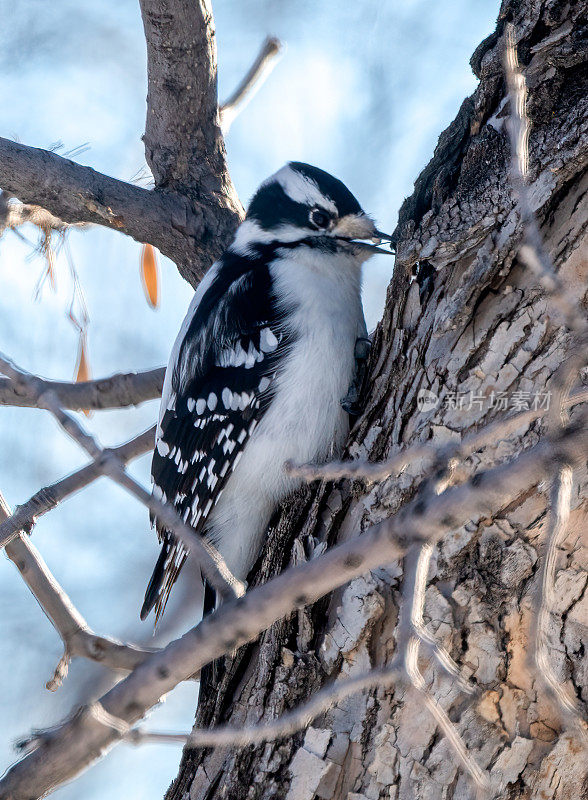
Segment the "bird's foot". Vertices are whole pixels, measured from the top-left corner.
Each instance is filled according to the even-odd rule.
[[[355,368],[353,380],[346,395],[341,401],[341,406],[350,416],[355,417],[360,416],[364,409],[365,403],[363,400],[363,390],[367,372],[367,364],[371,349],[371,340],[365,337],[361,337],[356,340],[354,353],[355,361]]]

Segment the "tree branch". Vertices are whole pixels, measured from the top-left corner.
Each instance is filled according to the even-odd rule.
[[[162,390],[166,368],[162,367],[148,371],[116,374],[110,377],[77,383],[45,380],[35,376],[30,376],[36,387],[32,392],[28,386],[17,386],[8,378],[0,378],[0,405],[24,407],[36,407],[38,394],[47,391],[54,392],[62,408],[79,411],[86,409],[99,410],[138,405],[146,401],[160,397]]]
[[[25,534],[19,534],[6,548],[7,556],[15,563],[23,579],[60,636],[64,644],[64,656],[60,661],[53,677],[46,685],[49,690],[53,691],[57,689],[66,675],[69,661],[76,655],[99,662],[108,667],[130,671],[136,668],[153,649],[146,650],[134,646],[123,644],[110,638],[96,635],[51,573],[40,554]],[[0,492],[0,520],[5,520],[10,517],[10,510]]]
[[[199,237],[203,231],[194,219],[191,226],[188,221],[193,215],[187,203],[178,195],[148,190],[104,175],[51,152],[0,138],[0,187],[18,198],[22,203],[42,206],[65,223],[95,223],[125,233],[139,242],[150,242],[174,261],[188,255],[186,232]]]
[[[567,419],[564,409],[569,405],[568,390],[578,371],[586,362],[586,344],[588,340],[588,322],[585,311],[575,295],[571,293],[563,283],[545,246],[530,200],[527,183],[529,154],[528,155],[529,122],[526,110],[527,91],[525,77],[519,68],[514,25],[506,23],[504,63],[510,106],[508,125],[511,151],[511,181],[523,228],[524,242],[519,251],[519,256],[528,268],[533,271],[546,291],[550,302],[562,315],[569,329],[576,334],[577,347],[556,372],[555,379],[557,401],[550,410],[549,423],[562,429]],[[561,685],[552,668],[548,651],[548,621],[554,602],[555,561],[557,549],[565,533],[570,511],[573,472],[569,464],[555,464],[553,473],[546,547],[539,573],[539,582],[531,634],[531,646],[528,659],[530,665],[565,712],[573,718],[582,736],[586,739],[588,728],[575,697]]]
[[[568,426],[551,440],[542,442],[513,461],[476,476],[474,481],[429,497],[428,490],[417,492],[415,498],[391,518],[370,528],[361,535],[304,564],[289,569],[267,583],[248,592],[245,597],[227,603],[182,637],[148,658],[133,672],[100,698],[99,703],[110,717],[120,722],[118,729],[99,721],[87,707],[65,722],[37,739],[37,748],[8,771],[0,784],[0,797],[21,800],[39,797],[85,768],[102,750],[120,739],[129,726],[135,723],[167,692],[215,659],[256,638],[263,630],[298,607],[313,603],[325,594],[372,569],[402,557],[412,542],[427,540],[433,543],[466,520],[497,512],[544,478],[556,461],[573,465],[582,463],[588,444],[587,418],[584,414],[579,422]],[[416,533],[417,539],[406,536],[407,529]]]
[[[0,138],[0,187],[25,204],[43,207],[59,224],[95,223],[120,231],[142,243],[149,242],[176,263],[182,275],[195,286],[213,261],[220,255],[241,219],[243,212],[227,169],[224,143],[219,125],[216,86],[216,58],[212,14],[207,0],[140,0],[147,43],[148,63],[148,90],[145,141],[146,157],[155,178],[156,189],[151,191],[109,177],[50,152]]]
[[[423,617],[428,570],[433,552],[433,546],[428,542],[418,549],[418,556],[414,558],[413,571],[409,569],[408,559],[405,559],[402,591],[403,605],[406,610],[406,618],[410,635],[415,637],[434,657],[445,672],[453,679],[460,690],[468,694],[474,694],[477,690],[443,646],[438,643],[425,627]]]
[[[144,137],[146,157],[158,188],[181,193],[198,210],[208,241],[204,246],[197,242],[196,260],[202,273],[220,255],[243,213],[227,168],[225,148],[218,117],[216,50],[213,16],[208,0],[139,0],[147,44],[148,76],[147,117]]]
[[[290,474],[302,477],[308,482],[319,480],[331,481],[346,478],[370,481],[380,481],[400,472],[408,465],[424,458],[430,463],[436,460],[446,462],[452,459],[464,459],[486,446],[504,439],[517,430],[546,415],[549,409],[542,408],[523,411],[505,419],[497,419],[480,430],[466,436],[457,444],[451,444],[441,449],[433,444],[414,445],[384,461],[374,463],[361,460],[335,461],[322,465],[307,464],[297,465],[288,462],[285,467]],[[563,399],[563,406],[569,408],[588,401],[588,390],[581,389]]]
[[[18,536],[21,530],[28,531],[38,517],[53,509],[63,500],[91,483],[103,474],[102,466],[99,462],[93,461],[84,467],[55,483],[43,488],[37,492],[25,503],[17,507],[16,511],[3,522],[0,522],[0,548],[5,547]],[[111,450],[114,455],[123,465],[137,457],[153,449],[155,437],[155,426],[149,429],[128,442]]]
[[[548,630],[549,618],[554,606],[554,588],[557,550],[565,533],[569,516],[572,485],[572,469],[568,466],[562,466],[557,470],[553,480],[551,495],[551,504],[545,552],[539,573],[539,580],[529,656],[529,665],[566,712],[575,720],[585,738],[587,734],[588,727],[582,717],[577,700],[562,684],[554,673],[549,656],[548,647]]]
[[[258,55],[248,71],[234,91],[219,109],[220,123],[223,134],[227,134],[234,120],[250,101],[260,88],[273,70],[283,47],[281,41],[275,37],[268,36],[264,41]]]
[[[442,667],[455,679],[460,688],[471,694],[474,687],[469,684],[444,648],[437,644],[424,627],[423,612],[428,567],[433,547],[428,543],[415,550],[414,571],[409,580],[405,579],[402,591],[403,605],[408,623],[407,652],[404,658],[400,642],[395,657],[387,667],[374,669],[350,679],[336,682],[324,688],[308,701],[293,711],[284,714],[270,723],[238,727],[223,725],[208,729],[194,729],[190,735],[152,732],[138,728],[122,729],[116,724],[114,730],[121,730],[125,739],[135,744],[148,743],[182,743],[191,747],[214,747],[223,746],[242,747],[288,736],[309,725],[313,719],[350,695],[367,688],[377,687],[382,688],[403,681],[411,683],[419,692],[426,695],[425,703],[434,705],[433,716],[453,745],[464,766],[478,787],[489,788],[488,776],[473,760],[446,714],[428,693],[418,667],[418,646],[421,641],[434,653]],[[411,636],[415,640],[411,645]]]
[[[566,287],[555,270],[552,260],[545,247],[537,221],[531,205],[527,188],[529,125],[526,109],[526,81],[519,67],[516,49],[515,29],[512,23],[506,23],[506,41],[504,63],[510,109],[508,122],[511,150],[511,180],[523,228],[524,242],[519,251],[519,255],[525,264],[537,275],[543,288],[548,292],[551,302],[562,314],[570,330],[585,334],[588,328],[588,323],[585,312],[578,300]]]
[[[351,695],[366,689],[386,687],[392,685],[404,677],[403,672],[396,660],[387,667],[372,670],[349,679],[334,683],[322,689],[308,701],[295,710],[285,713],[277,719],[265,724],[249,725],[240,728],[229,725],[221,725],[211,729],[197,729],[188,734],[176,734],[152,732],[138,727],[131,729],[124,738],[134,744],[151,743],[178,743],[193,747],[241,747],[287,737],[308,726],[311,721]]]
[[[461,676],[459,668],[425,631],[422,617],[424,605],[428,570],[433,548],[430,542],[420,547],[415,545],[411,548],[404,561],[404,578],[397,645],[400,658],[411,685],[418,693],[455,751],[464,767],[479,789],[489,789],[489,778],[487,773],[481,769],[470,754],[466,745],[446,712],[430,693],[418,665],[419,649],[421,642],[433,647],[436,656],[443,667],[458,680],[461,689],[467,687],[468,693],[472,694],[472,689]]]
[[[218,551],[202,536],[181,519],[172,506],[157,499],[126,472],[124,464],[117,458],[113,450],[103,450],[92,435],[85,431],[75,418],[61,408],[55,395],[50,391],[41,392],[35,387],[34,376],[29,376],[0,354],[0,370],[17,384],[37,393],[37,403],[39,407],[50,411],[64,431],[75,441],[99,464],[101,472],[126,489],[144,504],[179,539],[198,561],[203,573],[222,598],[237,597],[243,592],[243,584],[232,575]]]

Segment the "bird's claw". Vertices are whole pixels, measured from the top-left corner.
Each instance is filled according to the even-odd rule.
[[[364,409],[363,394],[363,390],[367,372],[367,364],[371,349],[371,340],[366,337],[359,337],[356,341],[354,350],[355,366],[354,376],[351,384],[345,397],[341,399],[341,406],[350,416],[355,417],[360,416]]]

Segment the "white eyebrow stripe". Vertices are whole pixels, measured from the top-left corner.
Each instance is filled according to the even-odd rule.
[[[268,231],[263,230],[256,220],[245,220],[237,230],[233,241],[229,248],[232,252],[246,256],[252,252],[252,247],[265,244],[280,242],[286,243],[298,241],[303,237],[318,235],[318,233],[310,230],[303,231],[298,227],[288,224],[282,224]]]
[[[318,205],[336,214],[337,208],[334,202],[322,193],[314,180],[286,165],[271,177],[266,183],[277,181],[286,193],[293,201],[307,205]]]

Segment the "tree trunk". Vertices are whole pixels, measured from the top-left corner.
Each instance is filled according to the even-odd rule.
[[[509,411],[549,400],[550,378],[565,357],[571,339],[534,279],[516,258],[521,232],[508,181],[509,155],[502,59],[505,21],[514,21],[520,61],[529,87],[531,197],[548,250],[565,284],[585,300],[587,269],[587,162],[586,2],[505,1],[494,33],[477,48],[471,64],[481,83],[440,138],[434,157],[416,181],[414,194],[402,205],[396,234],[398,254],[383,319],[375,335],[366,410],[351,434],[347,455],[377,461],[419,440],[452,441],[507,412],[499,400],[507,398]],[[455,529],[436,549],[429,572],[424,619],[429,630],[478,685],[481,694],[469,704],[454,684],[429,663],[421,662],[431,692],[447,710],[477,763],[490,771],[496,796],[507,798],[585,798],[588,774],[579,739],[526,661],[532,604],[543,549],[549,485],[540,484],[494,515]],[[245,749],[187,750],[168,799],[259,798],[376,800],[380,798],[473,798],[474,788],[426,707],[410,687],[399,685],[351,696],[295,737]],[[225,661],[217,691],[203,698],[197,713],[198,726],[227,721],[237,724],[268,720],[307,699],[326,683],[388,663],[395,651],[402,564],[396,563],[357,579],[325,600],[275,625],[257,641]],[[311,487],[294,498],[273,527],[254,582],[263,581],[291,562],[298,562],[392,514],[413,495],[425,472],[417,461],[399,475],[369,486],[349,482]],[[586,472],[574,475],[571,518],[557,564],[556,607],[549,624],[549,657],[559,679],[583,705],[588,698],[588,673],[584,647],[588,610],[586,555],[580,536],[587,523]],[[459,464],[460,479],[507,459],[536,442],[545,424],[537,420]],[[409,282],[416,267],[422,280]]]

